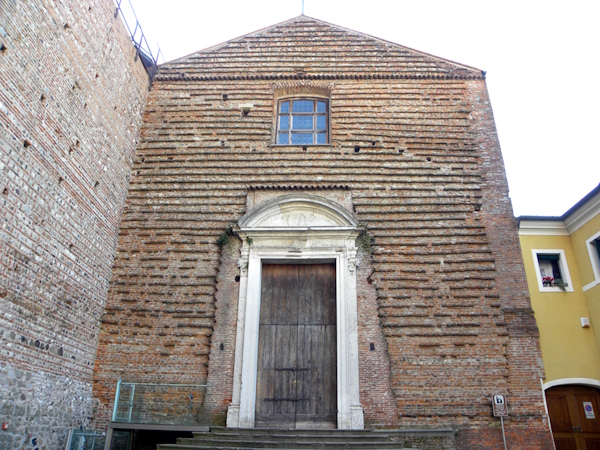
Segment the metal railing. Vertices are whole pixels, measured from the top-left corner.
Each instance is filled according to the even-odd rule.
[[[116,8],[114,17],[117,18],[120,13],[126,28],[131,38],[133,44],[137,51],[136,57],[140,58],[152,82],[157,71],[158,60],[161,53],[160,48],[157,43],[157,49],[156,57],[154,57],[145,35],[138,20],[130,0],[125,3],[121,0],[115,0],[116,4]],[[132,23],[136,23],[132,30]]]
[[[101,433],[94,430],[71,429],[67,441],[66,450],[102,450],[104,447],[104,442],[105,438]]]
[[[170,384],[125,382],[119,379],[116,390],[112,418],[114,423],[169,425],[210,425],[210,409],[208,400],[210,395],[210,384]]]

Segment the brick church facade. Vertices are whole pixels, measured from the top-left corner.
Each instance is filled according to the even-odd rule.
[[[279,409],[282,418],[294,389],[276,385],[301,382],[300,354],[269,373],[268,365],[310,343],[297,335],[284,347],[278,330],[291,314],[285,299],[300,287],[278,294],[292,278],[266,278],[267,264],[292,270],[312,262],[333,264],[337,317],[333,330],[338,339],[320,339],[318,353],[333,352],[333,393],[320,401],[336,401],[334,427],[456,428],[461,448],[500,448],[502,441],[498,419],[491,416],[491,397],[495,392],[508,395],[510,412],[506,433],[512,448],[552,448],[540,385],[542,373],[537,331],[528,296],[500,150],[483,72],[303,16],[162,65],[148,100],[122,224],[95,367],[94,393],[109,411],[117,378],[165,383],[206,381],[212,385],[210,401],[215,419],[230,426],[251,427]],[[265,356],[276,343],[285,354]],[[260,307],[261,298],[274,297],[268,307]],[[292,382],[285,370],[296,371]]]
[[[62,2],[56,6],[1,7],[8,34],[2,37],[2,105],[2,217],[0,390],[3,406],[0,415],[11,422],[11,444],[40,436],[51,447],[65,442],[58,431],[50,440],[44,433],[55,420],[61,428],[87,426],[106,431],[112,420],[117,381],[166,385],[210,385],[203,400],[213,424],[231,427],[306,427],[453,430],[452,449],[501,449],[502,435],[499,419],[492,416],[492,394],[507,395],[506,439],[511,449],[553,449],[540,383],[543,367],[494,119],[482,71],[311,18],[302,16],[162,65],[148,93],[148,80],[107,3]],[[46,47],[23,46],[15,35],[30,19],[44,24]],[[58,49],[55,69],[38,75],[32,63],[49,48]],[[90,30],[109,30],[100,46]],[[93,58],[104,63],[98,69],[88,64]]]

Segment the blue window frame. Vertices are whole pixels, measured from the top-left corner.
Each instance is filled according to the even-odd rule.
[[[326,144],[329,142],[328,109],[328,104],[327,100],[321,99],[281,99],[278,104],[277,135],[276,143],[280,145],[303,145]]]

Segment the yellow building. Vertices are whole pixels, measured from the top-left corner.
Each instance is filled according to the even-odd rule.
[[[540,333],[540,342],[546,377],[542,382],[557,448],[594,448],[600,441],[600,429],[597,424],[600,417],[600,296],[600,184],[561,217],[523,216],[519,218],[519,236],[532,305]]]

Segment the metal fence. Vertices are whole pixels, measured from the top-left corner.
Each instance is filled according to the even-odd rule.
[[[154,56],[150,46],[142,29],[134,10],[130,0],[115,0],[116,3],[115,18],[120,14],[123,20],[125,26],[131,38],[133,44],[137,51],[136,59],[138,56],[144,65],[152,82],[157,71],[158,60],[161,53],[160,48],[157,43],[157,47],[156,56]]]
[[[105,441],[105,436],[101,433],[94,430],[71,429],[69,435],[66,446],[66,450],[100,450],[104,449]]]
[[[208,399],[210,392],[210,385],[202,384],[174,384],[140,383],[126,382],[119,380],[116,391],[112,418],[112,422],[134,424],[177,425],[192,425],[197,426],[210,425],[210,409]]]

